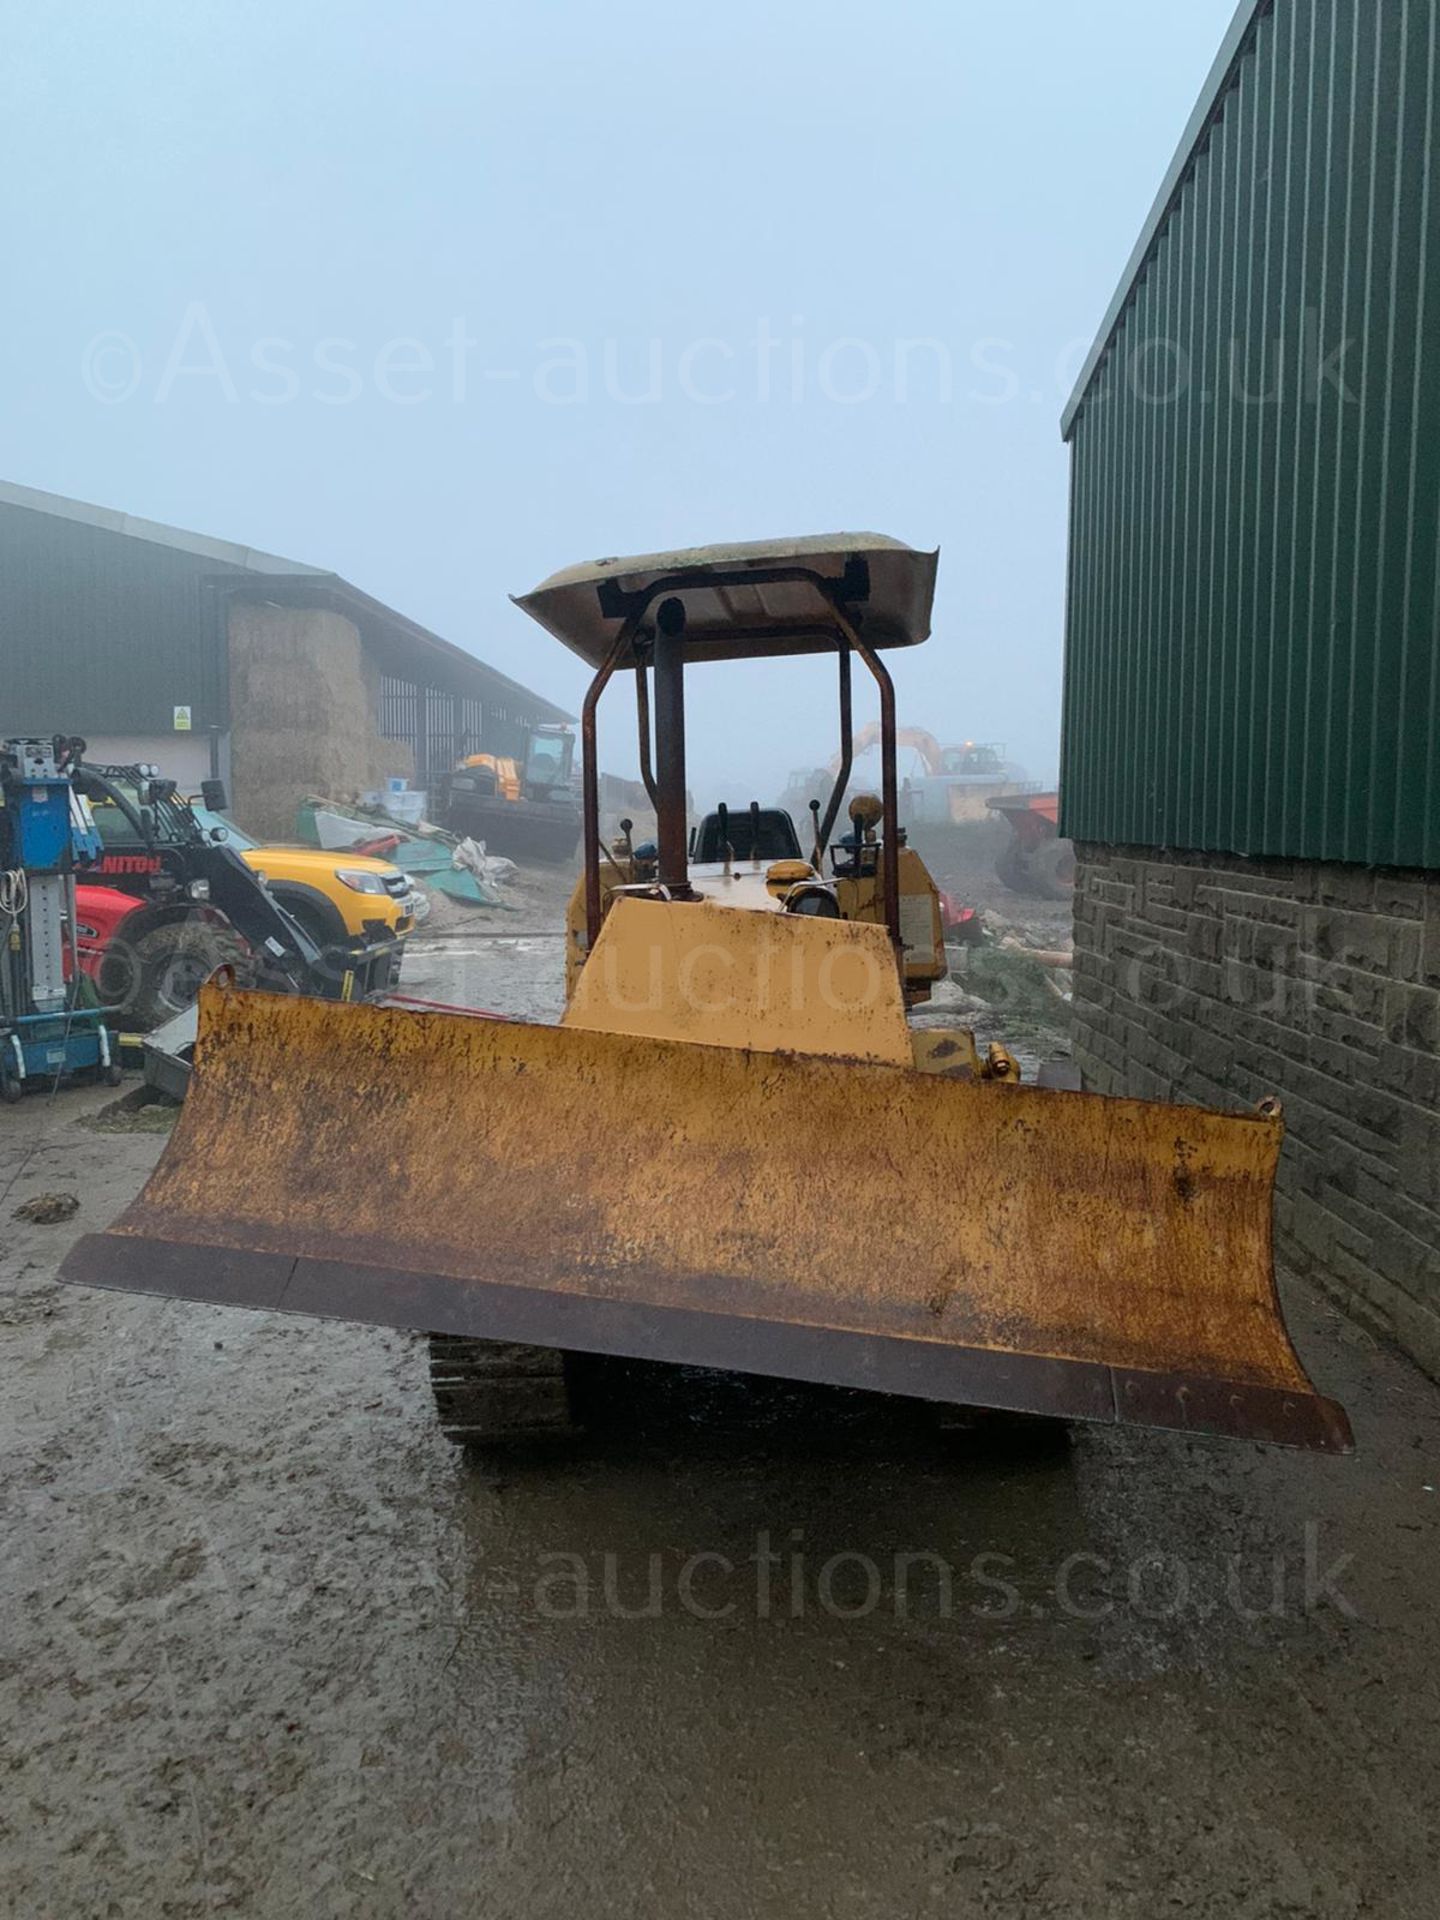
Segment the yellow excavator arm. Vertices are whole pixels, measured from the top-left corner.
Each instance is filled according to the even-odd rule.
[[[896,728],[894,737],[897,747],[915,750],[928,774],[938,773],[941,767],[942,749],[934,736],[924,729],[902,726]],[[883,728],[879,722],[869,722],[852,737],[851,756],[856,758],[883,742]],[[843,749],[829,761],[827,770],[833,777],[841,770]]]

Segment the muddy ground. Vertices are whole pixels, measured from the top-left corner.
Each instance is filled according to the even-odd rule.
[[[1292,1326],[1319,1384],[1350,1407],[1360,1452],[1344,1461],[1150,1433],[1083,1429],[1065,1445],[985,1431],[939,1439],[902,1404],[765,1383],[615,1373],[589,1441],[574,1455],[476,1468],[439,1440],[430,1418],[422,1342],[406,1336],[57,1288],[54,1270],[75,1233],[105,1224],[145,1178],[164,1136],[92,1124],[109,1095],[77,1090],[0,1113],[0,1648],[0,1912],[57,1919],[204,1915],[554,1917],[942,1916],[1432,1920],[1440,1890],[1440,1702],[1434,1605],[1440,1398],[1411,1368],[1299,1288],[1287,1289]],[[535,917],[454,926],[408,956],[406,987],[519,1012],[553,1009],[561,951],[538,895]],[[77,1217],[49,1227],[12,1220],[18,1202],[54,1190],[78,1196]]]

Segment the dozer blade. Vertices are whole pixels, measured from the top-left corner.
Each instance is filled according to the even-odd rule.
[[[197,1071],[172,1139],[146,1188],[113,1228],[78,1242],[62,1279],[210,1302],[748,1371],[1086,1420],[1128,1422],[1340,1451],[1351,1445],[1344,1412],[1314,1393],[1286,1336],[1274,1290],[1270,1250],[1271,1189],[1282,1130],[1276,1119],[943,1078],[909,1068],[209,988],[202,995]]]

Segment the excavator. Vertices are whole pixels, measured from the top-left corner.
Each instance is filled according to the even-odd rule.
[[[581,824],[570,781],[574,739],[568,726],[541,723],[530,730],[522,760],[485,751],[463,752],[459,764],[441,779],[438,797],[438,815],[448,831],[485,842],[492,852],[563,864],[573,859]]]
[[[895,730],[896,747],[908,751],[919,766],[902,780],[899,796],[899,822],[914,846],[943,868],[956,850],[956,831],[987,819],[987,809],[1027,790],[1021,771],[1006,759],[1003,745],[971,741],[945,747],[925,728],[900,725]],[[824,769],[792,773],[781,804],[803,804],[813,792],[826,790],[839,770],[842,756],[837,752]],[[860,729],[849,749],[852,763],[881,744],[882,727],[873,721]]]
[[[967,741],[958,746],[943,747],[927,730],[911,726],[898,726],[895,735],[897,748],[911,750],[919,757],[925,777],[947,780],[963,780],[982,786],[1012,784],[1002,748],[996,744]],[[852,759],[882,744],[883,732],[880,722],[870,722],[858,732],[852,744]],[[838,753],[831,761],[828,769],[832,776],[839,770],[840,757]]]
[[[1312,1387],[1287,1336],[1273,1280],[1270,1206],[1283,1125],[1276,1102],[1228,1113],[1024,1082],[1012,1056],[961,1028],[909,1022],[945,968],[933,882],[899,833],[894,687],[886,658],[927,639],[938,556],[876,534],[839,534],[610,559],[563,569],[517,602],[592,670],[581,724],[583,870],[567,931],[567,1005],[557,1025],[386,1002],[349,1005],[206,984],[192,1087],[166,1151],[142,1193],[108,1230],[80,1240],[61,1271],[66,1281],[425,1332],[440,1426],[456,1442],[481,1446],[573,1432],[591,1356],[606,1355],[873,1389],[932,1403],[1228,1436],[1341,1453],[1352,1445],[1345,1412]],[[827,658],[836,677],[841,765],[804,838],[780,810],[719,806],[690,834],[686,811],[686,693],[725,662],[803,655]],[[633,683],[644,776],[659,824],[654,845],[601,844],[596,713],[620,676]],[[852,675],[871,677],[880,704],[881,790],[850,802],[850,831],[834,839],[850,769]]]

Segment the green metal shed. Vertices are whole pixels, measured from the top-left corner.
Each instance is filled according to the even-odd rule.
[[[1436,177],[1440,0],[1242,0],[1062,420],[1072,458],[1061,831],[1080,842],[1440,868],[1440,181]]]

